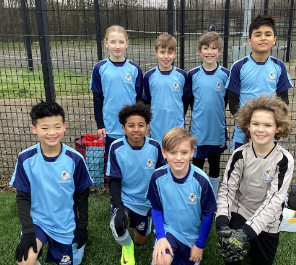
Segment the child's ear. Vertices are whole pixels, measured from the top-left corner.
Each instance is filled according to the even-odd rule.
[[[157,52],[158,51],[154,50],[154,53],[157,58]]]
[[[28,126],[30,127],[30,129],[33,134],[37,134],[36,127],[33,125]]]
[[[105,38],[103,41],[105,47],[107,48],[107,40]]]
[[[123,132],[126,133],[125,128],[125,127],[126,126],[122,125]]]
[[[162,147],[161,149],[162,155],[166,160],[166,156],[165,151]]]

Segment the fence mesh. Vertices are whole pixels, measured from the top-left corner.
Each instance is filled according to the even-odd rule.
[[[91,72],[94,65],[100,58],[99,51],[102,47],[102,59],[108,56],[102,42],[106,28],[114,24],[122,25],[128,31],[130,42],[126,56],[138,64],[144,73],[156,65],[157,60],[153,53],[155,40],[158,35],[168,31],[168,18],[170,14],[166,2],[154,0],[147,1],[141,0],[132,1],[110,0],[99,0],[96,8],[94,1],[59,0],[47,0],[41,12],[46,16],[48,31],[41,37],[38,28],[38,17],[40,10],[36,11],[35,0],[23,1],[0,1],[0,15],[2,19],[0,26],[0,77],[1,81],[0,92],[0,151],[2,166],[0,164],[0,185],[7,185],[13,172],[18,153],[28,147],[37,142],[37,138],[31,134],[29,128],[30,122],[28,114],[32,105],[47,98],[44,87],[44,65],[52,65],[51,77],[54,83],[56,101],[64,107],[67,117],[67,128],[64,140],[66,144],[74,147],[74,139],[86,132],[91,133],[97,132],[93,111],[93,103],[92,94],[89,88]],[[174,63],[179,68],[184,57],[184,69],[187,71],[201,63],[197,53],[197,44],[199,36],[211,27],[221,34],[222,39],[228,38],[226,62],[221,54],[219,63],[230,67],[234,60],[233,53],[234,49],[243,49],[244,41],[241,36],[244,30],[244,0],[232,1],[229,12],[229,33],[225,35],[225,24],[226,18],[225,1],[187,0],[185,4],[185,10],[181,10],[181,1],[174,1],[173,17],[175,22],[174,33],[178,42],[178,55]],[[296,33],[292,30],[289,36],[289,25],[293,30],[295,9],[291,9],[291,1],[269,1],[268,13],[276,19],[277,41],[275,46],[270,53],[285,62],[293,84],[295,84]],[[288,138],[279,142],[295,156],[295,128]],[[264,13],[264,1],[254,1],[250,10],[252,18],[257,15]],[[290,89],[290,105],[295,125],[296,101],[294,89]],[[227,121],[229,136],[233,130],[233,118],[227,109]],[[231,152],[229,149],[222,156],[222,164],[221,175]],[[40,45],[42,38],[49,38],[49,49],[45,51]],[[50,61],[44,61],[43,52],[48,52]],[[190,110],[186,120],[188,129],[190,118]],[[184,40],[184,53],[182,54],[180,46]],[[185,25],[181,19],[181,14],[185,15]],[[96,15],[100,23],[96,23]],[[289,37],[291,41],[287,47]],[[290,51],[287,57],[288,47]]]

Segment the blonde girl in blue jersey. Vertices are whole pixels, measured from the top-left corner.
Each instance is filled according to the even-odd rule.
[[[129,44],[129,41],[127,33],[124,28],[118,25],[113,25],[106,30],[104,40],[104,44],[109,52],[109,57],[95,64],[92,73],[90,85],[90,89],[93,91],[94,109],[95,118],[97,125],[99,137],[106,137],[105,151],[107,155],[111,142],[125,135],[124,133],[118,119],[118,113],[124,105],[133,104],[137,101],[141,100],[142,96],[142,78],[143,80],[142,72],[139,66],[125,57],[125,52]]]

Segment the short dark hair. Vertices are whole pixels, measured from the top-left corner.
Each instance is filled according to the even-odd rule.
[[[262,26],[267,26],[271,27],[274,33],[274,35],[276,35],[275,22],[275,21],[272,17],[268,16],[266,16],[258,15],[252,22],[249,27],[249,38],[251,38],[251,36],[254,30],[255,30]]]
[[[36,126],[38,118],[39,119],[41,119],[47,117],[57,116],[61,116],[64,124],[65,120],[65,113],[63,109],[58,103],[52,102],[44,102],[42,99],[41,102],[34,106],[32,108],[30,112],[30,116],[32,120],[32,125]]]
[[[132,105],[125,105],[120,111],[118,115],[119,119],[119,122],[123,125],[125,125],[127,120],[130,116],[140,116],[144,118],[146,123],[149,124],[152,118],[152,115],[151,110],[149,105],[145,105],[145,104],[141,102],[138,102]]]

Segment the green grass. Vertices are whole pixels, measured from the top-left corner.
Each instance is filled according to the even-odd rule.
[[[81,265],[113,265],[120,264],[121,248],[114,240],[109,227],[109,208],[110,208],[108,195],[91,195],[89,201],[89,237]],[[0,216],[0,264],[17,264],[14,260],[14,253],[20,233],[20,226],[18,220],[14,193],[0,192],[1,209]],[[295,246],[296,244],[296,233],[281,232],[280,237],[280,241],[274,265],[292,264],[296,264]],[[202,265],[224,265],[223,260],[220,258],[217,247],[217,236],[213,226],[204,252]],[[145,246],[135,246],[135,256],[137,265],[149,265],[151,261],[151,256],[153,249],[154,236],[153,235]],[[40,259],[41,264],[45,265],[45,253]],[[244,261],[243,265],[251,264],[248,256]],[[46,245],[43,252],[46,252]]]
[[[4,68],[0,68],[0,80],[1,84],[0,91],[0,99],[7,98],[22,98],[43,97],[45,96],[43,76],[42,71],[34,71],[32,72],[28,70],[12,68],[10,69]],[[58,96],[64,95],[71,96],[84,94],[89,92],[89,87],[90,77],[77,74],[74,74],[68,71],[58,71],[54,70],[53,73],[54,82],[56,94]]]

